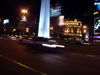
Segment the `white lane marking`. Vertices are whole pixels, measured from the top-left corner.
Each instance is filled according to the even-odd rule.
[[[95,55],[89,55],[91,54],[87,55],[86,56],[94,58],[96,58]]]
[[[2,55],[0,55],[0,57],[2,57],[10,61],[12,61],[12,62],[17,64],[23,67],[33,71],[38,73],[42,75],[48,75],[35,69],[25,65],[16,61],[9,58]]]
[[[71,54],[81,56],[85,56],[93,58],[100,59],[100,56],[96,55],[91,55],[89,54],[85,55],[87,54],[83,54],[73,53],[69,53]]]
[[[69,54],[77,55],[81,55],[82,57],[82,54],[72,53]]]

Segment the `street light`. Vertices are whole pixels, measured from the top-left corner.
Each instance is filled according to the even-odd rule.
[[[26,28],[26,32],[29,32],[29,28]]]
[[[13,35],[15,35],[15,33],[16,29],[13,29]]]
[[[20,11],[25,14],[26,13],[28,13],[27,10],[24,9]]]
[[[83,33],[86,33],[86,29],[85,30],[84,28]]]
[[[13,31],[16,31],[16,29],[13,29]]]
[[[50,27],[50,30],[53,30],[53,27]]]
[[[28,14],[28,11],[26,9],[22,9],[21,12],[22,14],[20,22],[21,21],[27,21],[26,17],[27,19],[26,15],[27,16],[26,14]]]

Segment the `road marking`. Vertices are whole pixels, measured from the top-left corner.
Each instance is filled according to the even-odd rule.
[[[79,56],[85,56],[93,58],[100,59],[100,56],[87,54],[88,55],[83,54],[73,53],[69,53],[71,54]]]
[[[71,53],[69,54],[77,55],[81,55],[83,54]]]
[[[9,58],[2,55],[0,55],[0,57],[2,57],[6,59],[15,63],[23,67],[33,71],[38,73],[42,75],[48,75],[35,69],[25,65],[16,61]]]
[[[96,58],[95,55],[85,55],[89,57]]]

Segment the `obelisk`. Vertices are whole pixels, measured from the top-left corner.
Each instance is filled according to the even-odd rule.
[[[41,3],[40,17],[39,22],[38,33],[38,37],[41,37],[50,38],[50,0],[42,0]]]

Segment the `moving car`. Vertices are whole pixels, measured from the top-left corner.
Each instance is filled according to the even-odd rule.
[[[75,44],[80,45],[90,45],[90,43],[87,43],[83,41],[76,41]]]
[[[60,45],[54,40],[42,37],[29,37],[28,39],[24,38],[20,40],[21,42],[31,46],[31,47],[36,48],[42,50],[54,50],[55,48],[55,50],[59,48],[65,48],[65,46],[64,45]]]

